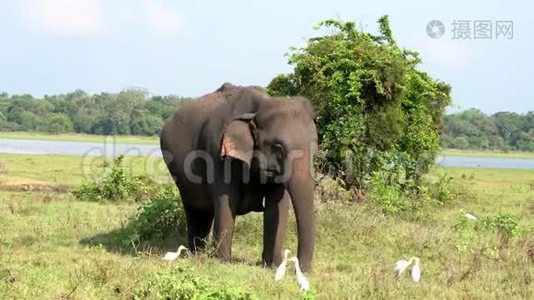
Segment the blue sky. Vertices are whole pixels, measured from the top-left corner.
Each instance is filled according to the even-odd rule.
[[[284,55],[290,46],[304,45],[306,38],[314,36],[313,25],[325,18],[338,18],[355,21],[365,30],[376,31],[376,20],[382,15],[389,14],[394,35],[401,46],[419,51],[424,61],[422,69],[452,85],[455,105],[450,111],[475,107],[489,113],[500,111],[534,112],[534,63],[532,57],[534,50],[534,20],[531,16],[534,5],[526,1],[340,1],[336,0],[322,1],[243,1],[93,0],[1,0],[0,5],[0,90],[13,94],[30,93],[38,96],[68,92],[79,88],[94,94],[103,91],[115,92],[129,87],[145,87],[153,94],[173,94],[185,96],[197,96],[213,90],[226,80],[243,85],[249,84],[266,85],[274,75],[291,70]],[[489,20],[493,26],[493,39],[453,39],[452,24],[456,20],[470,20],[472,28],[475,20]],[[495,21],[513,21],[513,39],[495,38]],[[430,20],[441,20],[445,26],[445,34],[439,39],[431,39],[425,31]]]

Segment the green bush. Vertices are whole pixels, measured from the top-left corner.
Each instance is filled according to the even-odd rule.
[[[454,181],[454,177],[445,175],[442,176],[433,184],[428,185],[428,189],[429,193],[434,200],[440,204],[450,203],[453,199],[454,193],[451,191],[453,190],[451,186]]]
[[[181,234],[185,234],[186,222],[185,214],[180,199],[180,195],[174,186],[170,186],[151,199],[139,207],[135,220],[133,222],[137,238],[141,241],[148,241],[156,239],[160,240],[164,239],[174,232]]]
[[[371,178],[368,191],[369,199],[375,203],[379,204],[382,208],[382,211],[386,214],[394,215],[406,211],[411,205],[406,196],[404,191],[402,191],[399,185],[389,181],[387,172],[374,172]]]
[[[95,181],[83,183],[77,188],[72,191],[73,196],[78,200],[82,201],[97,202],[111,202],[115,203],[124,202],[143,202],[150,198],[159,192],[160,187],[151,179],[145,176],[135,176],[129,173],[123,166],[124,156],[120,155],[114,159],[101,181]]]
[[[512,214],[504,213],[493,217],[488,217],[483,220],[483,224],[487,229],[495,231],[508,236],[512,236],[517,235],[521,230],[520,219]]]
[[[280,75],[274,78],[266,90],[271,94],[278,96],[299,94],[308,97],[316,107],[320,152],[325,156],[319,158],[321,172],[333,175],[343,180],[347,189],[369,190],[371,183],[376,184],[373,173],[389,172],[392,165],[397,175],[400,169],[403,173],[402,181],[394,189],[415,191],[415,196],[420,188],[420,180],[433,164],[439,151],[439,139],[445,107],[451,103],[450,86],[417,69],[421,60],[416,52],[400,48],[393,38],[388,18],[384,16],[378,20],[380,33],[376,35],[360,31],[354,22],[344,22],[336,20],[327,20],[320,23],[316,29],[328,29],[327,34],[310,39],[305,47],[291,49],[288,60],[294,67],[293,73]],[[392,189],[385,187],[383,191],[390,199],[394,198]],[[397,210],[397,204],[392,204],[391,210]]]
[[[451,202],[458,197],[469,197],[467,190],[462,182],[451,176],[443,174],[438,177],[432,176],[430,180],[423,181],[418,189],[404,189],[403,184],[411,184],[403,180],[403,175],[402,169],[391,168],[381,171],[377,171],[372,174],[367,184],[368,188],[366,192],[366,196],[354,189],[348,189],[343,181],[338,178],[332,177],[328,175],[319,175],[317,181],[316,194],[319,201],[324,202],[336,201],[341,202],[358,202],[368,199],[375,203],[379,204],[385,214],[393,215],[426,207],[432,204],[446,204]]]
[[[471,249],[475,244],[478,237],[477,228],[478,230],[477,223],[472,220],[467,219],[463,210],[460,210],[456,218],[453,228],[455,232],[455,241],[454,241],[456,249],[460,251],[466,251]]]
[[[323,175],[318,179],[318,183],[316,189],[316,194],[320,202],[338,201],[343,202],[350,202],[355,199],[355,195],[350,191],[346,190],[343,184],[340,179],[335,179],[327,175]]]
[[[456,220],[453,226],[453,228],[456,234],[455,241],[455,247],[460,251],[464,251],[472,249],[473,246],[476,245],[479,239],[479,232],[486,230],[493,231],[508,237],[518,235],[521,231],[520,219],[513,215],[506,213],[500,214],[496,216],[490,216],[482,218],[478,220],[470,220],[465,215],[465,211],[461,210],[456,217]]]
[[[459,197],[468,199],[471,196],[463,183],[455,178],[446,174],[439,175],[438,177],[432,176],[428,176],[418,184],[417,188],[411,188],[415,185],[409,180],[403,180],[404,176],[402,168],[397,169],[393,166],[382,171],[376,171],[371,175],[371,179],[368,184],[368,194],[370,199],[381,206],[384,213],[389,214],[398,214],[404,212],[413,211],[429,207],[437,204],[441,205],[450,203]]]
[[[113,233],[113,243],[121,249],[133,253],[144,250],[157,248],[165,250],[170,249],[176,250],[178,244],[182,244],[186,242],[186,220],[178,191],[174,185],[163,186],[156,195],[142,203],[137,209],[136,214],[131,217],[126,224]]]
[[[474,198],[472,192],[468,187],[468,178],[464,175],[462,175],[462,178],[456,178],[445,173],[438,176],[435,180],[424,182],[424,186],[430,198],[436,203],[442,205],[450,203],[456,200],[464,201],[468,201]]]
[[[233,286],[216,286],[210,283],[208,279],[204,277],[196,275],[190,270],[179,267],[174,267],[154,274],[147,279],[142,286],[134,291],[134,299],[168,299],[191,300],[208,300],[212,299],[233,300],[239,300],[260,299],[256,296],[243,290],[242,288]]]

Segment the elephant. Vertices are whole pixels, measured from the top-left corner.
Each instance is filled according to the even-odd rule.
[[[206,241],[213,224],[213,241],[216,247],[215,255],[223,261],[230,261],[232,237],[236,216],[254,212],[263,212],[263,244],[262,261],[265,266],[276,266],[281,263],[283,240],[285,235],[290,201],[293,207],[297,223],[298,245],[297,253],[301,269],[305,271],[310,269],[313,256],[315,239],[314,217],[314,185],[312,160],[317,148],[317,134],[312,103],[304,97],[270,97],[263,88],[255,86],[236,86],[230,83],[225,83],[215,91],[185,104],[165,123],[160,135],[160,146],[165,163],[180,193],[186,218],[188,245],[195,252],[206,248]]]

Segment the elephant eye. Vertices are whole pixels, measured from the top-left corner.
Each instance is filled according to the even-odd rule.
[[[273,148],[273,151],[278,154],[283,155],[284,153],[284,146],[280,143],[275,143],[272,148]]]

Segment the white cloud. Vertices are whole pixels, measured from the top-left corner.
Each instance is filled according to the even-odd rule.
[[[28,23],[36,30],[49,34],[74,37],[100,36],[107,33],[107,28],[103,19],[101,0],[22,0],[21,5],[22,13]]]
[[[148,24],[152,29],[160,33],[167,35],[175,35],[179,33],[183,30],[184,21],[182,16],[177,12],[169,8],[164,6],[159,0],[146,0],[146,9],[147,15],[146,15]]]

